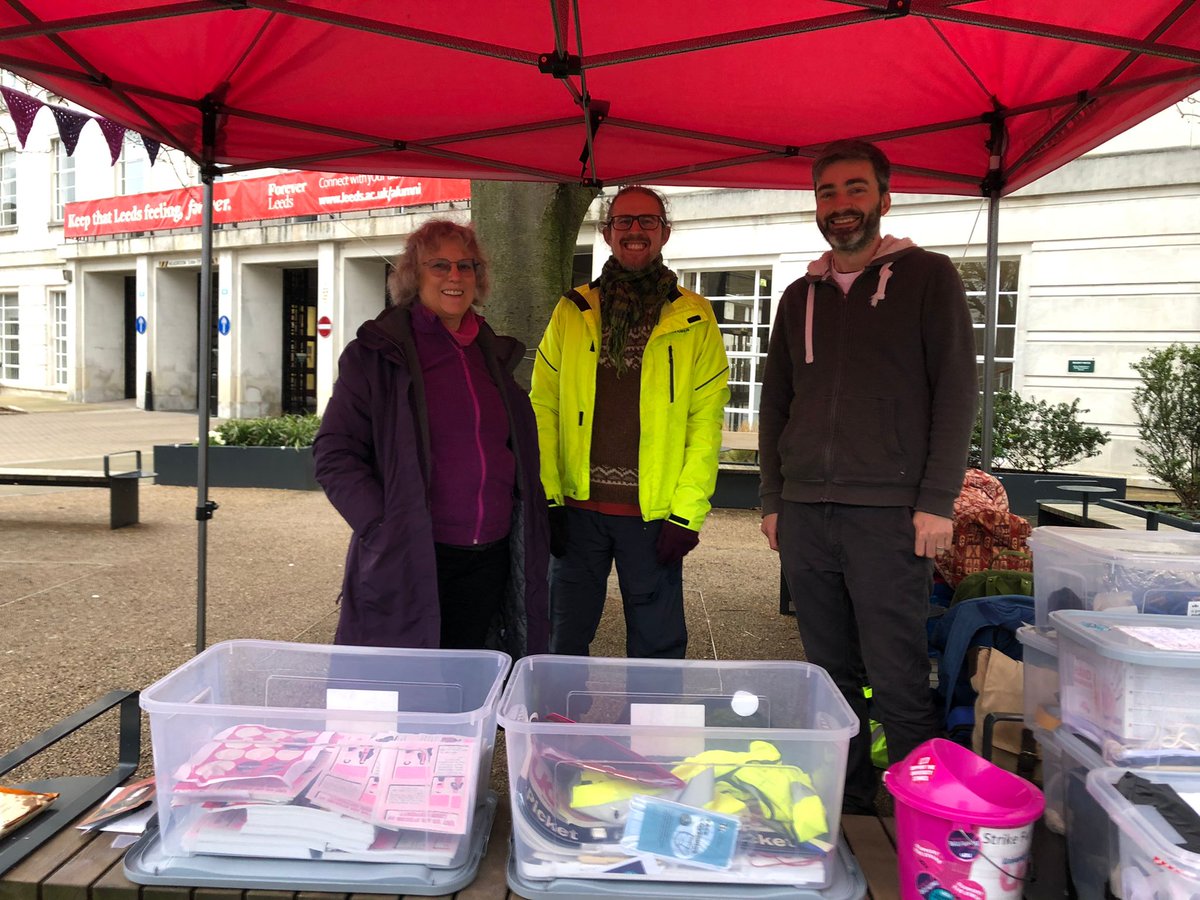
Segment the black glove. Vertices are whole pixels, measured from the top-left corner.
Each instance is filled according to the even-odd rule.
[[[681,561],[685,555],[697,546],[699,542],[699,533],[677,525],[665,519],[656,544],[657,562],[663,566],[669,566]]]
[[[550,531],[550,552],[556,558],[561,558],[566,554],[568,545],[569,527],[567,515],[567,508],[563,506],[551,506],[548,510]]]

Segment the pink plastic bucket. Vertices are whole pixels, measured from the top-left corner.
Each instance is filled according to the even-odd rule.
[[[901,900],[1020,900],[1029,862],[1033,826],[1044,810],[1044,795],[1029,782],[990,763],[958,744],[936,738],[917,747],[906,759],[891,766],[885,774],[885,785],[896,800],[895,817]]]

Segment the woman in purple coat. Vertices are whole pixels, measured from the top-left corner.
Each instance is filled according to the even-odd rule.
[[[525,349],[515,338],[497,336],[473,307],[488,291],[488,266],[472,229],[447,220],[432,220],[410,236],[387,282],[394,304],[360,329],[339,360],[339,376],[314,445],[316,478],[353,531],[347,555],[336,643],[402,647],[501,648],[515,657],[546,651],[548,641],[547,575],[549,544],[546,500],[540,483],[536,425],[528,397],[511,376]]]

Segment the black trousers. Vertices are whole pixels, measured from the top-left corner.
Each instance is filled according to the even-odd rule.
[[[792,503],[784,501],[779,514],[778,537],[782,567],[795,605],[797,622],[807,659],[827,670],[860,721],[859,733],[850,742],[844,805],[864,809],[873,806],[879,784],[871,762],[867,702],[861,690],[865,684],[872,686],[874,714],[884,727],[890,762],[900,760],[920,744],[941,732],[930,693],[926,623],[932,582],[932,560],[914,555],[915,536],[911,508]]]
[[[502,607],[510,572],[509,537],[478,547],[462,547],[435,543],[435,550],[441,618],[441,649],[484,649],[489,630]]]
[[[607,515],[591,510],[568,507],[568,553],[551,563],[551,653],[587,656],[603,613],[609,574],[615,560],[627,630],[626,653],[629,658],[684,658],[687,642],[682,586],[682,562],[666,567],[657,564],[656,545],[662,521],[644,522],[640,517]]]

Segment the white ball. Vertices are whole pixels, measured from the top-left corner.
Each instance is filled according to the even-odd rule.
[[[731,699],[731,707],[734,712],[741,716],[749,716],[753,714],[757,711],[759,704],[759,700],[756,695],[748,691],[738,690],[733,695]]]

